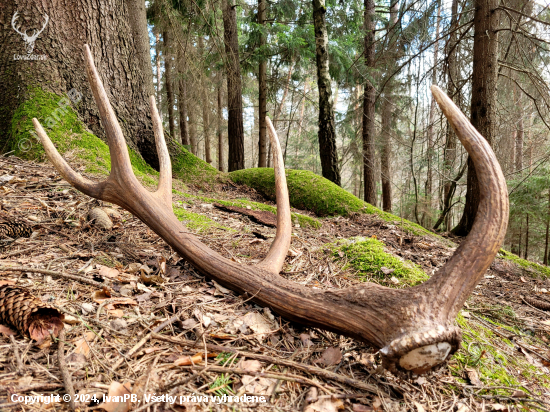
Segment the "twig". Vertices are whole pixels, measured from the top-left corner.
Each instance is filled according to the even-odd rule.
[[[21,359],[17,346],[17,342],[14,337],[11,334],[9,337],[13,347],[14,358],[15,357],[18,370],[18,374],[21,375],[24,373],[24,366]]]
[[[524,303],[536,311],[547,316],[549,316],[550,315],[549,313],[539,309],[530,304],[523,298],[521,298],[522,302]]]
[[[99,282],[94,281],[83,277],[63,273],[49,270],[29,267],[19,266],[6,266],[0,265],[0,271],[28,272],[39,273],[56,277],[68,279],[76,281],[82,283],[91,285],[96,287],[103,288],[105,285]]]
[[[8,253],[0,258],[1,259],[7,259],[7,258],[19,255],[33,250],[37,248],[36,247],[32,247],[30,248],[24,249]]]
[[[312,366],[292,361],[254,353],[246,352],[242,352],[234,348],[211,344],[207,344],[207,348],[212,351],[227,352],[233,353],[238,352],[241,356],[266,362],[297,369],[312,374],[357,388],[374,394],[379,395],[381,391],[379,387],[354,379],[348,377],[341,374],[337,374],[327,370]],[[155,333],[153,333],[152,337],[159,340],[174,343],[188,347],[192,347],[195,343],[194,341],[173,338]],[[388,393],[383,392],[386,396],[391,397]]]
[[[65,360],[64,348],[65,336],[65,329],[62,328],[59,335],[58,340],[58,364],[60,369],[66,392],[70,395],[69,403],[70,409],[74,411],[75,409],[75,402],[74,404],[75,397],[75,393],[70,373],[69,372]]]

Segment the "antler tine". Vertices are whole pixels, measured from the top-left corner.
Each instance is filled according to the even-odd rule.
[[[277,207],[277,229],[275,238],[267,255],[263,261],[257,265],[277,275],[281,270],[290,245],[291,235],[291,217],[289,199],[289,195],[286,181],[286,177],[282,153],[278,137],[275,129],[269,117],[266,116],[267,127],[269,132],[271,145],[273,150],[273,155],[275,178],[275,184]]]
[[[37,119],[33,117],[32,121],[36,131],[44,147],[47,156],[66,181],[68,182],[77,189],[90,196],[102,200],[106,200],[103,195],[106,186],[106,182],[95,182],[88,180],[72,169],[59,153],[53,144],[43,128]]]
[[[153,127],[157,151],[159,159],[159,181],[156,195],[162,199],[165,205],[172,210],[172,175],[171,162],[164,136],[162,124],[156,105],[155,97],[150,95],[151,116],[152,114]]]
[[[469,295],[492,262],[503,242],[506,232],[509,208],[506,182],[497,159],[489,144],[472,125],[466,117],[447,95],[440,90],[437,86],[433,85],[431,89],[435,99],[456,133],[461,142],[471,157],[475,166],[481,197],[474,225],[470,233],[444,267],[423,286],[436,288],[439,292],[439,296],[448,296],[440,305],[441,316],[456,315]]]
[[[126,142],[115,114],[96,68],[94,62],[89,46],[85,44],[85,59],[88,78],[100,115],[106,134],[111,157],[111,166],[112,164],[111,176],[117,181],[121,178],[127,183],[131,182],[134,187],[137,181],[132,170]]]

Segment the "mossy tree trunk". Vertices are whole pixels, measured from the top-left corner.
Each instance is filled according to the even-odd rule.
[[[245,168],[244,161],[244,138],[243,119],[242,96],[242,84],[238,45],[238,34],[236,14],[236,6],[233,0],[222,0],[223,21],[224,27],[224,39],[226,55],[226,60],[228,115],[228,141],[229,145],[228,160],[228,170],[229,172]]]
[[[129,7],[133,4],[110,0],[59,0],[55,2],[36,2],[28,0],[6,0],[0,8],[0,24],[3,28],[0,52],[0,95],[3,99],[0,108],[0,151],[6,150],[12,137],[12,118],[17,108],[30,98],[33,89],[39,88],[63,97],[72,89],[83,95],[76,108],[84,124],[97,136],[104,139],[104,131],[100,123],[98,111],[90,90],[85,69],[83,47],[86,43],[90,45],[97,66],[120,123],[128,145],[138,151],[149,164],[158,169],[158,163],[150,115],[148,94],[152,87],[152,77],[141,72],[140,64],[135,57],[143,50],[143,44],[137,45],[132,31],[146,26],[145,21],[131,27]],[[26,46],[21,36],[10,25],[15,12],[19,13],[20,30],[32,33],[32,29],[41,29],[47,14],[50,20],[36,40],[32,56],[45,56],[44,60],[18,60],[15,55],[27,57]]]
[[[323,177],[341,186],[341,179],[338,161],[336,142],[335,122],[331,84],[331,79],[329,71],[328,36],[325,17],[326,11],[325,0],[313,0],[313,16],[316,46],[316,59],[319,96],[319,129],[318,133],[321,165]]]
[[[499,21],[498,0],[475,0],[474,26],[473,77],[471,103],[471,123],[488,142],[492,144],[495,131],[496,90],[498,66],[498,35]],[[472,228],[480,200],[480,194],[477,175],[472,160],[468,156],[467,188],[466,201],[462,217],[458,225],[453,230],[454,235],[466,236]]]

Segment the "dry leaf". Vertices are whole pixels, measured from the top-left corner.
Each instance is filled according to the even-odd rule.
[[[300,338],[302,342],[302,343],[306,348],[313,345],[313,343],[310,338],[311,338],[309,334],[300,334]]]
[[[306,406],[303,411],[306,412],[336,412],[339,410],[344,410],[344,404],[342,400],[339,399],[323,398],[316,401],[316,402]]]
[[[16,283],[15,281],[9,280],[0,280],[0,286],[9,285],[15,285]]]
[[[121,309],[114,309],[112,310],[108,310],[108,314],[114,317],[118,318],[122,318],[124,314],[123,310]]]
[[[99,275],[103,277],[106,277],[112,279],[116,279],[120,272],[116,269],[101,265],[99,265]]]
[[[90,350],[89,343],[91,343],[95,337],[95,333],[93,332],[87,332],[85,336],[85,338],[82,338],[75,342],[75,348],[74,353],[79,354],[81,354],[87,357],[88,357]]]
[[[248,327],[255,332],[255,336],[257,340],[261,343],[266,337],[268,332],[271,332],[271,326],[260,313],[256,312],[249,312],[244,316],[243,320]]]
[[[184,356],[179,358],[174,361],[174,365],[177,366],[186,366],[196,364],[202,362],[203,356],[202,352],[198,354],[192,356],[192,357],[188,356]]]
[[[17,333],[8,327],[3,325],[0,325],[0,334],[4,335],[5,336],[13,336]]]
[[[373,412],[374,410],[375,409],[370,406],[359,404],[353,404],[352,407],[353,412]]]
[[[106,398],[107,402],[103,403],[101,406],[105,411],[110,412],[128,412],[130,408],[131,404],[129,395],[133,392],[131,392],[132,387],[130,382],[125,382],[124,385],[119,383],[120,382],[112,381],[109,389],[108,394]],[[128,395],[126,400],[124,395]]]
[[[271,385],[275,383],[274,379],[259,377],[260,378],[247,375],[243,375],[241,379],[243,386],[240,391],[244,393],[251,393],[266,394]],[[238,367],[246,371],[254,372],[258,372],[261,370],[262,366],[260,362],[256,360],[241,360],[238,365]]]
[[[419,403],[415,401],[413,401],[414,404],[417,409],[418,412],[426,412],[425,408]]]
[[[482,382],[480,381],[479,376],[476,370],[471,368],[466,368],[465,370],[468,377],[468,378],[472,384],[472,385],[477,386],[483,386]]]
[[[340,349],[335,347],[330,347],[325,350],[320,358],[313,363],[320,363],[326,366],[330,366],[338,364],[342,359],[342,355]]]

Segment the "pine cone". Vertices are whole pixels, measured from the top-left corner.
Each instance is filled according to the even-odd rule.
[[[0,222],[0,238],[7,237],[14,239],[21,237],[29,238],[33,232],[31,227],[23,223],[13,222]]]
[[[532,297],[526,295],[525,300],[526,302],[535,307],[542,310],[550,311],[550,302],[549,302]]]
[[[16,328],[21,334],[26,335],[40,343],[50,336],[50,333],[56,338],[63,327],[64,315],[54,308],[44,303],[39,299],[35,297],[23,288],[9,285],[2,285],[0,288],[0,324]]]

